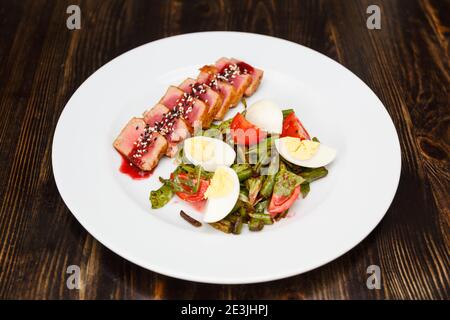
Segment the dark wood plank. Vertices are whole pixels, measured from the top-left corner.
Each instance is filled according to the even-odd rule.
[[[357,299],[449,298],[449,151],[450,138],[448,105],[449,71],[448,47],[450,6],[448,1],[430,0],[404,0],[378,1],[382,11],[382,30],[366,29],[366,7],[373,3],[369,0],[353,1],[258,1],[225,0],[215,1],[129,1],[107,0],[54,1],[36,0],[21,1],[3,0],[0,5],[0,130],[0,277],[0,298],[68,299],[178,299],[203,298],[236,299]],[[201,284],[169,278],[146,270],[124,260],[101,245],[80,226],[60,199],[51,171],[51,145],[53,132],[63,107],[77,87],[98,68],[116,56],[144,43],[176,34],[208,30],[231,30],[253,32],[276,36],[308,46],[340,62],[366,82],[382,100],[394,121],[401,141],[403,168],[398,192],[385,218],[367,239],[342,257],[325,266],[300,276],[262,284],[229,286]],[[68,31],[65,25],[68,4],[79,4],[82,11],[82,30]],[[67,290],[65,269],[72,264],[81,266],[83,282],[81,290]],[[372,264],[380,265],[382,274],[382,290],[366,289],[366,267]]]

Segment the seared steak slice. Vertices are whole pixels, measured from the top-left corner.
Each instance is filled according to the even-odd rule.
[[[198,99],[186,93],[182,90],[174,86],[170,86],[163,97],[161,99],[159,103],[165,105],[170,111],[174,110],[180,113],[181,117],[186,120],[194,129],[201,127],[204,128],[208,128],[209,124],[207,123],[208,113],[208,108],[205,103]]]
[[[214,119],[220,108],[222,104],[222,99],[219,93],[215,91],[210,87],[206,84],[201,84],[196,81],[196,79],[188,78],[180,84],[179,88],[184,91],[191,94],[205,103],[208,107],[208,119],[207,121],[208,127]]]
[[[232,85],[226,82],[215,79],[215,76],[218,70],[215,66],[205,66],[200,69],[201,71],[197,79],[198,83],[208,84],[212,89],[220,94],[222,101],[222,103],[214,118],[216,120],[222,120],[229,109],[233,104],[236,100],[236,91]]]
[[[242,98],[246,90],[252,82],[252,76],[240,70],[239,66],[230,59],[222,58],[217,61],[215,65],[219,71],[216,78],[227,82],[233,85],[236,90],[237,94],[233,105],[237,105]]]
[[[134,165],[144,171],[151,171],[158,163],[161,157],[165,154],[168,144],[165,138],[157,132],[151,132],[149,127],[142,118],[132,118],[123,129],[113,144],[116,150],[129,160]]]
[[[248,97],[252,95],[258,88],[263,77],[264,71],[262,70],[249,65],[244,62],[241,61],[234,58],[230,60],[241,68],[241,72],[245,72],[251,75],[252,79],[251,83],[247,88],[244,94],[244,95]]]
[[[172,157],[175,155],[178,149],[177,145],[185,139],[191,135],[191,129],[190,125],[186,123],[182,118],[176,118],[172,117],[173,113],[172,114],[168,108],[161,104],[158,104],[144,113],[144,120],[149,126],[154,128],[165,137],[168,143],[168,147],[166,153],[167,156]]]

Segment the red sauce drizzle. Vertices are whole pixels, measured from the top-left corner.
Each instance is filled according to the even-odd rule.
[[[205,211],[207,201],[205,200],[198,202],[192,202],[184,201],[177,197],[173,200],[172,200],[174,204],[180,204],[178,203],[187,204],[195,210],[200,213],[204,213],[204,209]]]
[[[162,121],[155,123],[154,127],[151,127],[147,124],[143,132],[135,143],[133,148],[127,157],[123,157],[122,164],[120,168],[120,172],[124,173],[137,180],[148,178],[152,173],[138,169],[143,164],[142,158],[148,153],[151,146],[157,138],[153,136],[153,132],[157,132],[165,136],[169,134],[174,130],[172,125],[175,120],[180,118],[188,120],[194,104],[194,96],[188,93],[184,93],[176,102],[172,109],[168,112],[164,114]]]
[[[206,200],[202,201],[196,202],[185,202],[192,206],[195,210],[201,213],[203,213],[205,209],[206,205]]]
[[[248,72],[246,73],[252,74],[254,72],[254,68],[248,64],[244,62],[239,62],[237,63],[236,63],[239,68],[242,71],[240,72],[244,72],[245,69]]]
[[[248,64],[244,62],[239,62],[235,63],[229,63],[223,66],[219,73],[219,74],[223,75],[225,74],[227,69],[230,69],[230,66],[236,65],[238,67],[237,74],[252,74],[254,70],[254,68]]]
[[[196,96],[185,92],[177,101],[175,105],[172,110],[177,114],[177,118],[181,118],[183,119],[190,120],[190,115],[192,111],[194,104]]]
[[[210,106],[205,99],[205,96],[204,96],[207,92],[207,86],[208,85],[197,82],[196,82],[189,85],[190,87],[189,95],[204,102],[207,106],[208,107]]]
[[[126,157],[122,156],[122,162],[120,168],[120,172],[125,174],[127,175],[134,180],[140,180],[145,179],[151,176],[152,172],[148,171],[144,171],[140,170],[137,166],[133,165]]]

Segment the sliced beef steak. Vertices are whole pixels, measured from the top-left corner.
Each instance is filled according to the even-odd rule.
[[[236,91],[236,96],[233,105],[237,105],[242,98],[247,88],[251,85],[252,81],[252,76],[240,70],[239,66],[230,59],[222,58],[217,61],[215,65],[219,71],[217,75],[217,79],[227,82],[233,85]]]
[[[144,171],[151,171],[158,163],[160,159],[166,152],[168,144],[165,138],[157,132],[151,132],[150,127],[146,124],[142,118],[132,118],[123,129],[113,144],[116,150],[129,160],[134,165]]]
[[[208,118],[207,122],[208,126],[209,126],[216,116],[220,109],[222,104],[222,100],[221,95],[206,84],[197,82],[196,79],[188,78],[179,85],[179,88],[185,92],[189,93],[204,102],[208,107]]]
[[[123,129],[113,144],[116,150],[129,160],[131,164],[144,171],[151,171],[158,163],[161,157],[165,154],[170,157],[174,157],[178,150],[178,145],[192,134],[195,129],[208,128],[213,120],[222,120],[229,109],[239,103],[243,96],[251,96],[257,89],[263,77],[263,71],[236,59],[221,58],[213,65],[208,65],[201,68],[197,79],[188,78],[178,87],[170,86],[158,104],[144,113],[143,118],[132,118]]]
[[[177,87],[171,85],[167,90],[165,94],[161,99],[159,103],[165,106],[170,110],[175,110],[180,113],[181,117],[186,120],[194,128],[208,128],[209,124],[207,123],[208,117],[208,108],[206,104],[202,101],[185,92]]]
[[[214,119],[217,120],[222,120],[229,109],[235,103],[237,94],[235,88],[230,84],[226,82],[215,79],[215,76],[218,71],[215,66],[205,66],[200,69],[201,71],[197,79],[198,83],[208,84],[212,89],[220,94],[222,101],[222,103],[218,110]]]
[[[242,61],[233,58],[231,61],[236,64],[240,68],[241,72],[247,73],[251,75],[252,79],[251,83],[247,88],[244,94],[244,95],[248,97],[254,94],[258,88],[260,84],[264,74],[264,71],[260,69],[254,67]]]
[[[165,137],[168,143],[168,147],[166,153],[166,155],[173,158],[178,150],[178,144],[191,135],[191,126],[182,119],[174,117],[174,113],[170,111],[167,107],[161,104],[158,104],[144,113],[144,120],[147,124]]]

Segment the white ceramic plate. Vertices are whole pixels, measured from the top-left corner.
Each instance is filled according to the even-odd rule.
[[[278,279],[306,272],[336,259],[363,240],[376,226],[387,211],[397,189],[401,166],[399,141],[393,123],[381,102],[363,82],[340,64],[306,47],[280,39],[260,35],[230,32],[208,32],[182,35],[153,42],[127,52],[104,66],[83,83],[67,104],[59,120],[54,137],[52,158],[55,179],[61,195],[70,210],[84,227],[104,245],[121,256],[143,267],[169,276],[195,281],[227,284],[260,282]],[[338,150],[337,160],[329,167],[329,176],[312,184],[310,193],[306,199],[298,200],[291,211],[296,214],[256,233],[246,232],[238,236],[224,234],[206,225],[197,230],[178,216],[181,207],[195,216],[195,211],[176,201],[159,210],[152,210],[148,200],[149,191],[159,186],[158,176],[167,177],[175,167],[171,160],[163,158],[152,177],[146,180],[136,181],[119,172],[121,159],[111,144],[126,122],[157,102],[170,84],[178,84],[188,76],[195,77],[200,66],[213,62],[223,56],[239,58],[265,70],[265,77],[257,93],[248,100],[249,104],[265,97],[274,100],[284,107],[293,107],[312,136],[317,136],[325,144]],[[236,108],[227,117],[235,114]]]

